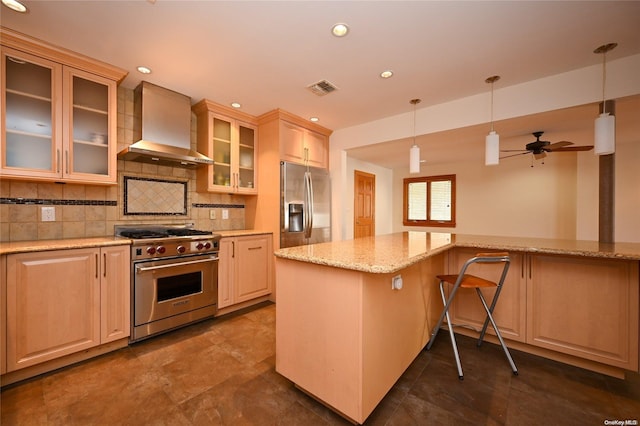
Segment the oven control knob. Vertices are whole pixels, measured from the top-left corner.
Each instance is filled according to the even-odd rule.
[[[156,253],[156,248],[154,247],[147,247],[146,252],[147,254],[152,255]]]
[[[164,254],[166,250],[164,246],[159,246],[156,248],[156,252],[159,254]]]
[[[210,249],[211,248],[211,244],[210,242],[206,242],[204,245],[205,250],[206,249]]]
[[[196,247],[198,250],[202,250],[205,246],[203,243],[199,242],[200,243],[197,243]]]
[[[187,249],[183,246],[181,245],[180,244],[177,248],[178,253],[184,253],[186,250]]]

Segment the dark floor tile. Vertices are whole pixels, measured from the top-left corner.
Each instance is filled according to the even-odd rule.
[[[275,304],[262,304],[259,309],[249,309],[200,323],[137,343],[121,350],[2,389],[0,397],[2,425],[258,425],[347,425],[351,423],[297,388],[292,382],[275,371]],[[457,335],[465,378],[459,381],[448,334],[441,331],[431,350],[420,353],[368,418],[364,425],[523,425],[560,424],[565,425],[604,424],[605,420],[637,420],[640,412],[640,375],[630,372],[626,380],[620,380],[516,351],[510,351],[521,373],[514,377],[500,345],[485,342],[479,349],[474,338]]]

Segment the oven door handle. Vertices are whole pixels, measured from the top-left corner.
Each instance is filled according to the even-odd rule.
[[[210,262],[214,261],[218,261],[220,259],[217,257],[211,257],[211,258],[200,260],[181,262],[149,267],[142,267],[138,265],[136,267],[136,273],[140,273],[145,272],[157,270],[184,266],[202,263]]]

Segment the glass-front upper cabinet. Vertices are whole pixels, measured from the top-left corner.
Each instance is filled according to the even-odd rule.
[[[197,178],[198,191],[253,194],[257,194],[257,126],[250,122],[253,117],[240,113],[229,108],[203,99],[192,108],[196,114],[198,122],[198,150],[214,160],[214,165],[198,167]]]
[[[61,170],[61,151],[56,145],[62,134],[62,103],[55,100],[62,100],[62,65],[50,61],[10,49],[2,49],[2,103],[4,107],[2,115],[2,170],[13,174],[46,177],[58,177]]]
[[[79,179],[91,179],[91,175],[95,176],[97,180],[106,178],[115,172],[111,160],[115,155],[115,141],[109,140],[116,137],[111,134],[110,128],[116,114],[110,112],[111,106],[110,98],[116,91],[115,82],[81,71],[65,67],[65,81],[71,102],[67,104],[70,124],[68,128],[70,145],[68,151],[69,158],[65,160],[69,168],[64,171],[71,176],[77,175]]]
[[[36,180],[70,181],[83,183],[116,184],[116,131],[117,83],[113,80],[2,45],[2,131],[0,172],[3,177]]]

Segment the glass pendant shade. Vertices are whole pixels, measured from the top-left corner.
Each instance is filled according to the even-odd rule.
[[[410,173],[419,173],[420,171],[420,149],[415,143],[410,149]]]
[[[611,115],[608,113],[602,113],[595,121],[595,130],[594,153],[597,155],[602,155],[613,154],[615,151],[615,116]]]
[[[485,165],[499,165],[499,135],[495,131],[491,131],[486,137],[485,142]]]

